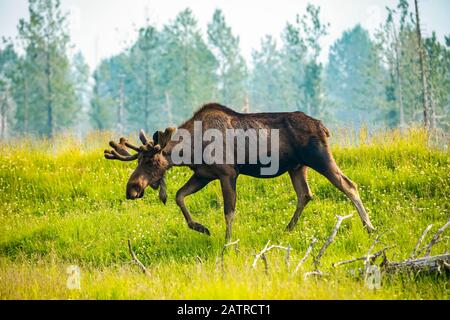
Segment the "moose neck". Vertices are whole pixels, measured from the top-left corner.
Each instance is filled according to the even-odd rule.
[[[176,166],[187,166],[184,164],[174,164],[172,160],[172,151],[175,145],[179,143],[179,142],[174,141],[170,141],[167,145],[162,152],[163,157],[166,159],[168,164],[167,169],[168,171],[171,167]]]

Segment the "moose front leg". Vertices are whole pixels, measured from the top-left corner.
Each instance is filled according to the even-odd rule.
[[[208,184],[212,180],[197,176],[198,175],[193,175],[187,182],[186,184],[177,191],[176,198],[176,203],[180,208],[184,216],[189,227],[193,230],[210,235],[210,233],[208,229],[199,223],[195,222],[192,218],[184,203],[184,198],[189,195],[195,193],[200,190]]]
[[[230,242],[232,234],[232,225],[234,218],[235,214],[236,198],[236,176],[226,176],[221,178],[220,179],[221,186],[224,202],[224,211],[226,223],[226,229],[225,242],[228,243]]]

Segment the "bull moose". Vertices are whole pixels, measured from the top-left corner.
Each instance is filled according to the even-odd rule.
[[[137,167],[130,177],[126,189],[126,197],[133,200],[143,197],[145,189],[149,186],[156,190],[159,188],[159,197],[164,204],[167,200],[165,174],[172,166],[188,166],[193,172],[193,176],[176,192],[176,203],[180,208],[189,227],[196,231],[210,235],[209,230],[192,218],[184,202],[184,198],[199,191],[212,181],[219,179],[222,190],[226,228],[225,242],[230,241],[232,234],[232,226],[236,205],[236,184],[238,176],[242,174],[259,178],[269,178],[276,177],[288,172],[298,199],[296,210],[286,229],[288,231],[293,229],[305,207],[313,197],[307,181],[307,169],[311,168],[324,176],[353,202],[365,228],[370,232],[374,230],[357,190],[357,185],[344,175],[335,162],[328,144],[329,132],[322,122],[300,112],[266,113],[239,113],[219,104],[211,103],[203,106],[188,120],[177,128],[167,128],[164,132],[160,131],[155,132],[150,140],[142,130],[139,135],[142,146],[138,147],[121,138],[119,143],[110,142],[111,150],[105,150],[104,154],[105,158],[123,161],[138,161]],[[244,161],[237,161],[237,146],[232,144],[232,163],[218,161],[214,163],[202,159],[196,162],[194,158],[195,150],[191,143],[186,145],[185,135],[181,141],[174,139],[177,132],[184,131],[193,136],[196,123],[202,123],[202,134],[211,128],[225,136],[227,129],[256,130],[265,129],[269,136],[276,130],[278,138],[278,170],[269,174],[262,174],[261,169],[266,166],[259,160],[255,162],[250,161],[247,154]],[[192,160],[180,163],[174,161],[173,152],[183,144],[188,148],[186,155]],[[245,138],[244,149],[248,151],[255,146],[255,142]],[[273,140],[267,148],[268,153],[274,153]],[[209,144],[203,140],[200,145],[204,148]],[[133,149],[137,153],[131,154],[126,148]],[[179,154],[182,156],[186,149]]]

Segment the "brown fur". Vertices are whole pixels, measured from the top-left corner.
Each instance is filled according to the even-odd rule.
[[[188,164],[194,173],[187,183],[177,192],[176,201],[182,212],[190,228],[203,233],[209,234],[208,229],[193,220],[184,203],[184,198],[200,190],[212,181],[218,179],[221,184],[224,201],[225,218],[227,226],[226,237],[227,241],[231,239],[231,229],[234,216],[236,199],[236,181],[240,174],[263,178],[275,177],[288,172],[298,197],[298,205],[293,217],[287,228],[290,231],[295,225],[303,209],[312,197],[306,178],[306,172],[308,167],[315,170],[327,178],[354,203],[364,225],[369,231],[373,230],[370,220],[359,197],[356,185],[341,172],[334,160],[328,143],[329,131],[320,121],[300,112],[257,113],[243,114],[216,103],[203,105],[191,118],[178,127],[187,130],[193,135],[194,121],[202,121],[203,130],[214,128],[224,133],[226,129],[279,129],[279,158],[280,162],[279,171],[272,176],[261,176],[260,172],[261,164],[218,164],[208,165],[204,163],[198,164]],[[155,188],[163,184],[164,189],[159,195],[165,194],[164,173],[174,165],[171,160],[171,152],[178,141],[168,141],[175,130],[166,129],[165,133],[155,133],[154,137],[167,143],[160,149],[154,149],[153,144],[149,148],[157,151],[156,155],[152,154],[147,158],[145,152],[140,156],[138,166],[130,178],[127,188],[127,198],[132,199],[142,197],[144,189],[149,185]],[[210,142],[203,142],[205,147]]]

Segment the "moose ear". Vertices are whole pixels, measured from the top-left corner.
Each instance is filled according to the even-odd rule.
[[[166,130],[164,132],[160,131],[155,132],[154,136],[155,144],[159,144],[161,147],[161,151],[167,145],[170,140],[172,136],[176,131],[176,128],[170,127],[168,128],[166,128]]]
[[[161,131],[157,131],[153,134],[152,139],[153,140],[155,145],[159,144],[158,143],[159,133],[163,133]]]

